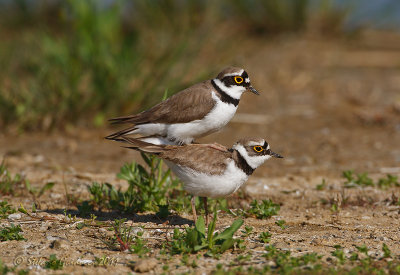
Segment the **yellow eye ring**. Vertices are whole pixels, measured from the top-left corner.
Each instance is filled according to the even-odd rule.
[[[239,76],[235,76],[234,79],[237,84],[241,84],[243,82],[243,78]]]
[[[255,152],[259,153],[263,151],[265,149],[261,146],[254,146],[253,149]]]

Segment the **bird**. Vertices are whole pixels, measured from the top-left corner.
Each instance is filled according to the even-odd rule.
[[[136,134],[140,135],[139,139],[146,142],[159,145],[162,144],[177,145],[192,144],[196,138],[202,137],[217,131],[226,125],[233,117],[237,109],[242,94],[247,90],[259,96],[259,91],[252,87],[248,74],[244,69],[235,67],[227,67],[218,74],[216,78],[192,85],[149,109],[134,115],[119,117],[110,119],[111,124],[132,124],[127,128],[106,136],[106,139],[114,140],[118,140],[127,135]],[[218,145],[213,147],[217,149]]]
[[[133,149],[145,153],[149,153],[155,155],[164,160],[167,165],[184,184],[184,189],[192,195],[191,204],[194,221],[198,220],[194,202],[195,196],[201,197],[204,203],[206,218],[206,222],[208,225],[208,219],[207,198],[221,198],[226,197],[235,192],[246,182],[248,178],[254,171],[258,167],[271,157],[278,158],[283,158],[280,154],[272,152],[266,140],[262,138],[243,138],[237,141],[231,148],[226,151],[222,151],[212,147],[202,146],[204,144],[168,145],[157,145],[148,143],[138,139],[124,136],[119,140],[128,144],[126,148]]]

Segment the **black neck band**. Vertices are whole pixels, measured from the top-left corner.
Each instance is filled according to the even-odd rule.
[[[221,98],[221,101],[225,102],[223,103],[233,104],[234,106],[238,106],[239,102],[239,99],[235,99],[230,96],[225,92],[216,84],[214,80],[211,80],[211,82],[216,91],[220,94]]]
[[[235,158],[235,163],[238,168],[239,168],[245,173],[249,176],[253,173],[255,169],[252,168],[242,156],[238,151],[233,149],[229,149],[230,152],[232,152],[236,151],[237,157],[237,161]]]

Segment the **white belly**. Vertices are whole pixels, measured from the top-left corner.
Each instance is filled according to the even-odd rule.
[[[204,173],[200,173],[190,168],[180,166],[166,160],[167,164],[175,174],[175,175],[181,179],[184,184],[184,189],[191,194],[197,196],[216,198],[225,197],[237,191],[243,183],[245,183],[248,177],[244,172],[235,165],[233,160],[231,160],[228,165],[226,171],[220,175],[208,175]]]
[[[213,132],[217,131],[226,125],[232,118],[237,110],[237,106],[236,106],[222,102],[213,91],[212,95],[215,101],[216,99],[216,104],[209,114],[202,119],[186,123],[166,124],[152,124],[138,125],[136,130],[131,133],[135,133],[147,136],[152,135],[156,135],[167,136],[167,140],[173,140],[180,141],[185,144],[190,143],[196,138],[204,136]]]

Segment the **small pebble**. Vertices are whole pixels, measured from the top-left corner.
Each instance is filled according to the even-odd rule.
[[[21,219],[21,214],[17,213],[13,213],[15,214],[10,214],[8,217],[8,219],[13,220],[17,220]]]

